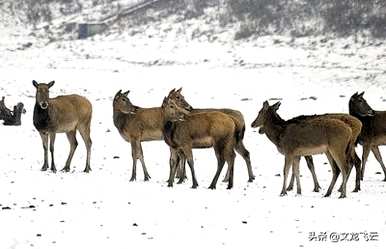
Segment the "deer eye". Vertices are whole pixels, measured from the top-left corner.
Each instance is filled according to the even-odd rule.
[[[171,109],[175,108],[173,107],[175,106],[170,106]]]

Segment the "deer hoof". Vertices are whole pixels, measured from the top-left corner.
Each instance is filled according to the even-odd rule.
[[[69,172],[70,170],[70,168],[69,167],[65,167],[60,171],[63,172]]]

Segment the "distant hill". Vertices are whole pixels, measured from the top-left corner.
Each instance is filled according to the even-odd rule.
[[[285,35],[295,37],[322,35],[335,36],[365,36],[381,38],[386,37],[386,1],[378,0],[360,1],[356,0],[213,0],[51,0],[5,0],[0,3],[1,25],[9,27],[16,26],[23,26],[31,28],[36,35],[54,40],[67,39],[77,39],[74,30],[68,28],[68,23],[106,23],[108,28],[104,31],[104,35],[111,35],[125,33],[132,35],[166,35],[166,32],[189,39],[199,39],[203,37],[209,40],[214,40],[224,36],[228,39],[245,39],[253,36],[270,35]],[[147,33],[152,26],[154,30],[151,34]]]

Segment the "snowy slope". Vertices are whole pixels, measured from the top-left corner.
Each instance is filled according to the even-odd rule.
[[[383,41],[364,39],[355,44],[352,39],[332,39],[324,37],[293,39],[286,37],[257,37],[244,41],[232,41],[234,31],[231,26],[227,32],[217,33],[214,40],[211,24],[206,21],[174,22],[172,15],[167,21],[138,27],[137,33],[113,32],[80,41],[54,41],[47,44],[47,39],[39,39],[24,27],[12,23],[1,26],[0,49],[0,95],[6,96],[6,104],[10,106],[20,101],[24,102],[27,112],[22,118],[22,127],[0,127],[0,248],[165,248],[276,248],[285,246],[289,248],[383,248],[386,242],[385,235],[386,222],[385,207],[386,186],[375,158],[370,156],[361,193],[348,193],[348,199],[340,200],[335,189],[331,198],[322,198],[332,177],[326,157],[321,155],[315,157],[317,175],[323,188],[320,193],[312,193],[312,179],[302,160],[301,167],[303,193],[301,197],[291,192],[287,197],[279,197],[282,181],[283,157],[265,136],[260,135],[249,127],[266,99],[282,99],[282,105],[279,112],[285,119],[304,114],[348,111],[348,99],[356,91],[366,91],[365,96],[374,109],[385,110],[386,46]],[[217,190],[211,191],[207,189],[217,167],[213,150],[194,150],[199,189],[190,189],[191,181],[171,188],[167,187],[169,149],[163,141],[143,143],[146,163],[152,178],[150,182],[143,182],[140,166],[136,182],[129,182],[131,171],[131,146],[122,140],[115,128],[112,119],[112,98],[119,89],[131,89],[130,98],[134,104],[145,107],[160,106],[163,98],[170,89],[183,86],[185,98],[195,107],[230,107],[244,112],[247,125],[245,143],[250,152],[256,179],[254,183],[247,183],[247,171],[243,160],[238,156],[236,160],[236,176],[234,189],[226,191],[226,184],[218,182]],[[85,163],[85,150],[80,137],[70,173],[44,173],[39,171],[44,159],[40,138],[31,122],[35,95],[31,80],[44,81],[56,80],[51,96],[76,93],[86,96],[93,104],[92,137],[93,141],[91,174],[82,173]],[[359,242],[309,242],[309,232],[319,234],[323,232],[354,233],[377,232],[379,236],[378,242],[366,242],[362,236]],[[69,150],[67,139],[63,134],[57,136],[55,151],[57,168],[63,167]],[[196,26],[207,35],[192,39]],[[350,178],[348,189],[354,189],[354,173]],[[30,43],[34,44],[27,49],[23,45]],[[361,155],[361,146],[356,150]]]
[[[244,142],[251,153],[254,171],[257,177],[255,183],[248,183],[245,163],[237,156],[235,189],[228,191],[224,183],[219,183],[216,191],[206,189],[217,168],[212,150],[194,150],[197,174],[200,186],[197,190],[190,189],[191,181],[168,189],[165,182],[168,175],[168,149],[163,141],[144,143],[145,158],[152,178],[150,182],[143,182],[140,169],[137,182],[130,183],[131,159],[130,146],[122,140],[112,124],[112,98],[118,89],[129,89],[132,102],[140,106],[159,106],[163,98],[171,88],[183,86],[186,99],[195,107],[231,107],[243,111],[248,125],[253,121],[264,100],[271,98],[281,98],[283,103],[279,113],[286,119],[297,115],[331,112],[347,112],[348,97],[355,91],[366,90],[366,97],[375,109],[385,109],[382,58],[384,46],[364,46],[342,49],[350,40],[333,40],[333,47],[311,46],[311,42],[298,40],[295,47],[286,43],[273,44],[273,38],[266,38],[254,43],[237,44],[205,43],[171,43],[154,40],[135,40],[109,41],[96,37],[94,42],[54,43],[43,49],[33,48],[28,50],[4,53],[1,59],[1,91],[9,105],[21,100],[25,103],[27,111],[21,127],[0,127],[1,146],[0,195],[0,248],[75,248],[180,247],[189,248],[206,247],[221,248],[252,247],[275,248],[279,246],[313,248],[381,248],[385,243],[384,233],[386,225],[384,203],[386,185],[379,174],[380,168],[374,158],[370,157],[361,193],[349,193],[347,199],[339,200],[336,190],[331,198],[321,198],[330,182],[331,173],[325,156],[316,156],[317,175],[323,188],[322,193],[313,193],[311,177],[303,162],[301,167],[303,192],[302,197],[291,193],[285,197],[279,197],[283,159],[268,139],[248,128]],[[43,157],[40,139],[32,124],[32,113],[34,101],[34,89],[31,83],[32,78],[41,81],[57,80],[51,95],[78,93],[88,97],[93,104],[94,112],[92,127],[93,148],[92,159],[93,172],[88,175],[81,173],[84,167],[85,152],[81,139],[73,161],[74,170],[70,174],[59,173],[55,174],[39,172]],[[309,232],[378,232],[380,237],[378,242],[315,242],[309,242]],[[56,160],[58,168],[63,165],[69,150],[65,135],[58,135],[56,142]],[[353,189],[353,177],[350,177],[349,189]],[[312,96],[318,99],[300,100]]]

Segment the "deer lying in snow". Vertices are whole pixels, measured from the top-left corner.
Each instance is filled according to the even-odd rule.
[[[70,171],[70,165],[75,151],[78,144],[76,138],[76,131],[79,131],[85,143],[87,152],[86,165],[84,172],[88,172],[91,171],[90,162],[91,148],[92,142],[90,136],[90,129],[92,113],[92,104],[85,98],[78,95],[66,95],[53,98],[49,98],[49,89],[56,83],[53,81],[47,84],[33,81],[33,84],[36,89],[36,101],[34,109],[33,119],[34,127],[38,130],[42,140],[44,151],[44,163],[41,170],[45,172],[48,168],[48,142],[50,142],[51,162],[51,170],[56,173],[56,169],[54,159],[54,145],[56,133],[66,133],[68,139],[70,143],[70,152],[63,171],[67,172]]]
[[[266,135],[276,146],[279,152],[285,156],[285,162],[283,172],[283,184],[281,194],[282,196],[287,194],[287,178],[289,170],[292,164],[297,183],[297,193],[301,195],[301,190],[299,172],[299,165],[300,157],[323,153],[326,153],[331,165],[333,173],[332,180],[325,196],[330,196],[338,176],[338,170],[342,173],[343,180],[340,198],[346,197],[346,186],[350,168],[348,162],[352,152],[351,144],[352,130],[342,121],[335,119],[316,118],[311,120],[287,123],[276,113],[280,105],[280,101],[271,106],[265,101],[257,117],[252,124],[252,128],[262,127]]]
[[[165,98],[162,105],[164,117],[164,128],[163,130],[165,142],[169,145],[171,150],[170,165],[170,173],[168,186],[173,186],[174,179],[176,170],[178,166],[179,160],[187,160],[191,170],[193,183],[192,188],[196,188],[198,185],[194,169],[194,165],[192,148],[209,148],[213,147],[214,149],[218,164],[216,173],[209,187],[211,189],[215,189],[220,173],[226,161],[230,171],[228,185],[228,190],[233,187],[234,162],[235,156],[234,147],[241,138],[240,132],[236,129],[235,120],[228,115],[220,112],[207,112],[191,114],[186,109],[179,107],[171,98]]]

